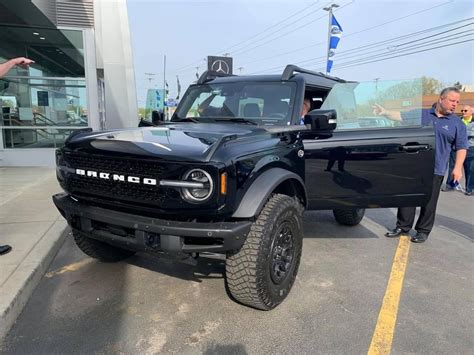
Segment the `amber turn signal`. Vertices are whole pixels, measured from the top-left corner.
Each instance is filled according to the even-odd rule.
[[[220,194],[222,195],[226,195],[227,191],[227,173],[222,173],[220,177]]]

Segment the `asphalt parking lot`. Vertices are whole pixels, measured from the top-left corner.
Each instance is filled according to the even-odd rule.
[[[435,229],[425,244],[408,244],[406,266],[402,280],[398,307],[381,316],[387,293],[399,240],[382,237],[386,228],[394,224],[396,209],[369,210],[361,224],[355,227],[338,226],[329,211],[310,212],[305,214],[305,235],[302,261],[296,282],[288,298],[275,310],[268,312],[259,311],[236,304],[227,296],[223,281],[224,263],[217,259],[200,259],[197,267],[157,259],[142,254],[116,264],[103,264],[87,257],[76,248],[71,238],[67,239],[2,346],[2,352],[10,354],[95,353],[214,353],[225,354],[300,353],[367,353],[381,320],[396,317],[393,331],[382,329],[383,336],[393,336],[389,351],[396,353],[471,353],[473,348],[473,239],[474,199],[455,192],[441,193]]]

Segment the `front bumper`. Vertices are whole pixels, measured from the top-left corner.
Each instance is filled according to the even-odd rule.
[[[205,223],[172,221],[148,217],[101,208],[81,203],[65,193],[53,195],[53,201],[58,209],[71,226],[91,238],[132,250],[141,251],[163,252],[171,254],[206,252],[220,253],[233,250],[237,250],[241,248],[250,229],[251,221]]]

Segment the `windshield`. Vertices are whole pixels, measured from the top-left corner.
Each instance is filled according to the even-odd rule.
[[[422,81],[420,79],[406,80],[383,81],[375,80],[370,82],[350,83],[338,83],[332,89],[320,109],[335,109],[337,112],[337,130],[355,129],[388,128],[396,127],[402,124],[418,126],[421,122],[422,94]],[[406,112],[415,118],[403,123],[394,121],[382,116],[375,114],[374,110],[377,104],[387,110],[399,112]]]
[[[195,121],[204,122],[226,121],[231,122],[247,122],[262,125],[290,125],[292,116],[296,87],[296,83],[292,82],[234,82],[231,83],[207,84],[191,87],[173,118],[173,121],[188,119]]]

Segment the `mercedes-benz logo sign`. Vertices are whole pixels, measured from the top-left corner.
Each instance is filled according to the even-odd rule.
[[[221,60],[217,60],[212,63],[211,68],[212,71],[219,73],[229,74],[230,73],[230,69],[228,65],[225,61]]]

